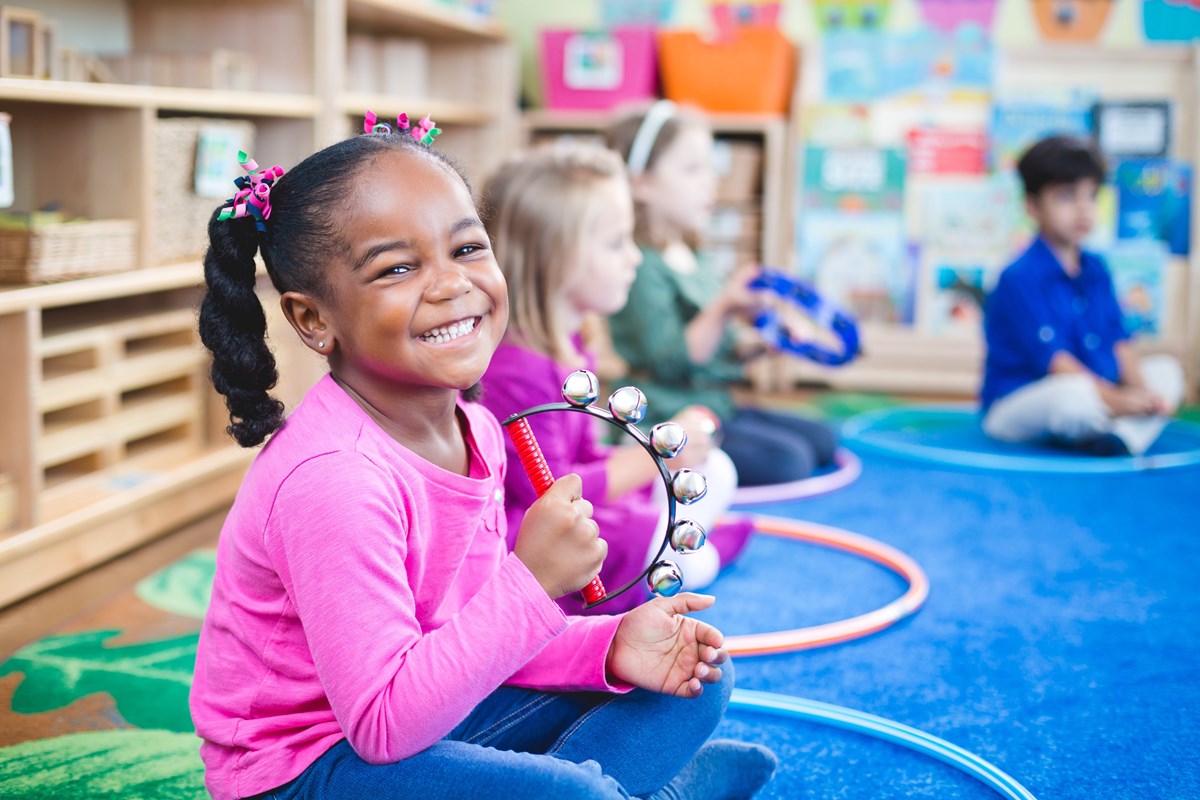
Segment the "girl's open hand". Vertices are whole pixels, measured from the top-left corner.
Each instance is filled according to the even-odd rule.
[[[670,598],[656,598],[625,614],[616,632],[609,652],[607,665],[610,675],[641,688],[680,697],[697,697],[703,692],[703,684],[719,682],[722,676],[720,665],[728,659],[728,653],[723,647],[724,635],[713,626],[682,615],[709,607],[716,601],[713,596],[682,593]]]

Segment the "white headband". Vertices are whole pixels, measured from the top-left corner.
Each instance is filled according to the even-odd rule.
[[[674,115],[676,107],[674,103],[668,100],[659,100],[652,105],[645,115],[634,137],[627,160],[627,167],[631,176],[638,176],[644,172],[652,150],[662,128],[669,119]]]

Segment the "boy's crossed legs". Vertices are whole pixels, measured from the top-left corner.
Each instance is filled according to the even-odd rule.
[[[984,431],[993,438],[1013,442],[1052,440],[1083,444],[1111,434],[1119,439],[1132,455],[1141,455],[1152,445],[1168,422],[1165,416],[1127,417],[1113,418],[1102,401],[1093,379],[1085,374],[1050,375],[1019,389],[995,402],[983,420]],[[1148,389],[1165,399],[1170,407],[1176,407],[1182,399],[1185,387],[1183,372],[1177,360],[1170,356],[1159,355],[1142,358],[1141,370]]]

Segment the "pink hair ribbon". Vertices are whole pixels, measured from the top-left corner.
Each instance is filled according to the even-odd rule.
[[[407,114],[403,113],[396,117],[397,124],[394,131],[390,123],[380,121],[375,113],[369,110],[365,112],[363,128],[365,134],[380,133],[387,134],[408,132],[414,140],[426,145],[431,145],[433,141],[441,132],[427,114],[416,125],[412,125]]]
[[[284,174],[284,170],[278,165],[268,168],[260,169],[258,164],[244,152],[238,151],[238,162],[248,174],[235,179],[235,185],[239,191],[228,201],[229,205],[221,209],[218,219],[223,220],[252,216],[256,221],[256,229],[266,232],[265,222],[271,215],[270,193],[273,183]]]

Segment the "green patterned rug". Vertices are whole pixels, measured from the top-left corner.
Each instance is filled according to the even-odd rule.
[[[211,592],[215,552],[198,550],[138,583],[136,587],[75,621],[69,628],[24,647],[0,663],[0,800],[81,800],[99,798],[133,800],[206,798],[198,744],[187,708],[200,624]]]

